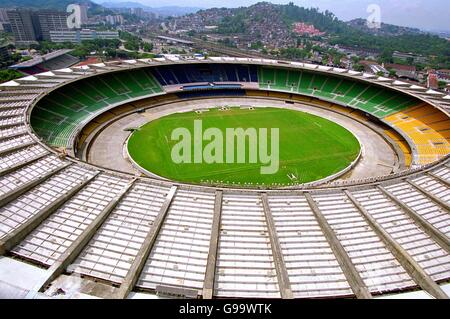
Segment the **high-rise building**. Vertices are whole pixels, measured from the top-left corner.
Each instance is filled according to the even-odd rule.
[[[105,39],[118,39],[120,34],[116,31],[98,31],[86,29],[78,30],[54,31],[50,31],[51,39],[52,42],[66,42],[79,43],[86,40]]]
[[[33,21],[33,15],[31,11],[25,10],[12,10],[7,12],[8,19],[11,26],[11,28],[15,38],[16,43],[23,44],[35,42],[37,41],[37,37]]]
[[[131,13],[135,15],[140,18],[142,18],[144,16],[144,12],[143,8],[132,8]]]
[[[121,15],[109,15],[104,17],[105,22],[112,25],[122,25],[124,22],[123,16]]]
[[[433,89],[438,89],[439,85],[438,84],[438,78],[435,70],[432,69],[428,71],[427,86],[428,88]]]
[[[38,34],[37,36],[38,40],[44,40],[49,41],[51,40],[50,35],[50,31],[57,31],[68,30],[67,22],[67,18],[69,14],[65,12],[56,11],[52,10],[42,10],[34,13],[35,18],[36,22],[36,29]]]
[[[88,18],[87,14],[88,8],[87,6],[82,4],[81,6],[80,4],[81,16],[81,24],[85,24],[88,23]]]
[[[8,22],[7,9],[4,8],[0,8],[0,23],[3,23]]]
[[[9,59],[10,55],[9,56],[9,52],[6,46],[0,46],[0,65],[2,61],[3,62],[4,62]]]
[[[30,11],[26,10],[13,10],[11,11],[7,11],[8,19],[11,25],[12,31],[14,35],[16,43],[29,43],[43,40],[50,41],[50,31],[64,30],[68,30],[67,21],[68,13],[59,11],[49,10]]]

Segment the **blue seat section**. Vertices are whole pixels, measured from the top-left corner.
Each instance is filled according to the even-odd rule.
[[[207,84],[203,85],[187,85],[182,87],[182,89],[186,91],[191,90],[205,90],[216,89],[214,90],[221,89],[241,89],[241,85],[239,84],[221,84],[217,85],[211,84]]]
[[[199,90],[189,91],[179,92],[175,94],[181,99],[195,98],[204,97],[225,96],[245,96],[245,90],[239,90],[219,89],[216,89],[212,90]]]
[[[161,66],[153,68],[153,74],[162,86],[201,82],[258,82],[257,70],[256,66],[249,65],[231,64],[227,65],[221,64],[202,64],[176,65]]]

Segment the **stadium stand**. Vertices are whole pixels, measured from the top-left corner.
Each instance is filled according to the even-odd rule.
[[[118,103],[134,98],[149,96],[163,92],[162,90],[150,73],[146,70],[137,69],[132,72],[125,71],[110,75],[100,75],[94,78],[89,78],[66,86],[56,91],[51,93],[33,109],[32,118],[32,125],[36,132],[51,145],[57,147],[66,147],[68,144],[73,133],[79,125],[84,124],[96,114]]]
[[[260,88],[265,89],[292,92],[315,96],[334,102],[340,102],[362,110],[375,116],[380,118],[417,104],[417,100],[411,97],[382,88],[378,86],[372,86],[368,84],[348,79],[338,78],[323,74],[304,71],[294,71],[283,69],[275,68],[259,67],[259,74]]]
[[[200,91],[180,92],[175,94],[181,99],[192,98],[212,97],[217,96],[244,96],[245,94],[245,90],[233,90],[225,89],[227,90],[219,89],[215,89],[217,90]]]
[[[10,66],[10,70],[11,69],[17,70],[29,75],[45,72],[51,70],[56,70],[66,68],[78,63],[79,59],[69,54],[72,50],[68,49],[62,49],[40,56],[33,57],[32,59],[21,63]]]
[[[448,132],[450,127],[450,121],[446,115],[440,111],[428,105],[421,105],[399,112],[398,112],[383,119],[403,132],[409,137],[414,144],[417,150],[418,164],[427,164],[445,156],[450,153],[450,137]]]
[[[153,68],[153,74],[162,86],[178,84],[195,83],[200,83],[204,82],[208,83],[217,82],[258,82],[257,70],[255,66],[239,65],[207,64],[194,65],[181,66],[177,65],[169,66],[160,66]]]
[[[191,186],[115,172],[65,157],[63,153],[47,148],[30,131],[26,112],[40,94],[51,90],[59,81],[26,80],[0,85],[0,254],[3,260],[39,265],[46,277],[41,286],[29,288],[26,292],[37,298],[52,297],[50,289],[58,289],[60,282],[52,281],[62,274],[61,281],[75,273],[80,283],[94,278],[111,289],[90,289],[92,295],[109,298],[129,298],[132,290],[150,293],[182,289],[193,291],[190,297],[325,298],[363,298],[422,288],[432,298],[449,298],[439,284],[450,281],[450,206],[449,118],[437,107],[421,103],[405,94],[378,89],[368,82],[352,82],[343,78],[323,79],[323,74],[286,69],[276,73],[264,65],[260,87],[272,90],[275,82],[282,92],[250,92],[261,97],[291,97],[297,101],[314,102],[310,97],[329,96],[322,106],[354,116],[361,116],[350,108],[335,105],[339,96],[352,106],[372,114],[393,127],[384,131],[411,157],[417,156],[425,165],[386,176],[376,176],[366,180],[303,185],[296,190],[250,190]],[[52,145],[67,145],[70,135],[82,123],[91,130],[115,116],[145,106],[149,98],[164,103],[161,86],[148,69],[126,70],[111,64],[109,69],[121,70],[113,74],[98,74],[59,88],[42,98],[32,112],[31,126]],[[256,66],[241,67],[231,64],[218,68],[230,79],[254,79]],[[22,274],[19,266],[15,274],[7,276],[13,285]],[[207,77],[200,70],[207,70],[204,63],[193,75],[194,79]],[[289,86],[310,96],[291,96]],[[178,93],[164,96],[171,100],[188,97]],[[72,67],[70,74],[84,77],[86,73]],[[139,101],[117,105],[136,97],[144,97]],[[174,66],[157,66],[169,72]],[[405,138],[417,149],[408,149]],[[173,73],[172,78],[182,78],[182,73]],[[74,296],[67,290],[66,298]],[[98,121],[91,125],[91,117]],[[99,283],[90,281],[94,288]]]
[[[411,150],[407,142],[398,132],[393,129],[386,129],[385,128],[384,133],[389,137],[398,145],[402,152],[405,158],[405,166],[409,168],[412,162],[412,157]]]

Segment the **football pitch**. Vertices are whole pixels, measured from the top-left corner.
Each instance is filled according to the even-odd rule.
[[[358,140],[346,129],[335,123],[320,117],[299,111],[275,108],[257,108],[253,109],[236,107],[231,107],[224,110],[218,109],[196,112],[175,113],[152,121],[142,126],[132,134],[128,142],[128,151],[133,160],[144,169],[162,177],[177,181],[209,185],[232,185],[246,187],[269,186],[286,186],[318,180],[341,171],[351,164],[359,154],[360,148]],[[267,128],[268,155],[271,151],[271,129],[279,128],[279,170],[273,174],[261,174],[261,167],[269,165],[258,157],[256,163],[250,161],[249,137],[246,138],[245,163],[225,161],[225,149],[222,163],[191,162],[175,163],[172,156],[173,149],[180,140],[172,139],[172,132],[178,128],[186,128],[190,133],[193,141],[200,136],[195,134],[194,125],[195,120],[201,120],[203,132],[210,128],[218,128],[226,138],[226,128],[256,129]],[[204,149],[212,139],[204,140],[200,142]],[[192,141],[190,154],[195,154],[194,143]],[[224,139],[224,147],[231,141]]]

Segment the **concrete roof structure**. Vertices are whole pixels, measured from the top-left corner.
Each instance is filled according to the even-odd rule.
[[[41,298],[53,296],[58,287],[67,292],[67,297],[132,298],[137,290],[162,296],[175,295],[190,298],[245,297],[266,298],[371,298],[388,294],[418,290],[432,298],[449,298],[448,290],[440,285],[450,280],[450,159],[448,154],[438,161],[393,174],[346,182],[310,183],[291,189],[239,189],[190,185],[129,174],[86,163],[59,150],[50,148],[35,134],[30,124],[30,113],[34,105],[51,91],[77,80],[126,69],[189,63],[225,63],[261,65],[308,70],[366,81],[417,97],[449,115],[450,107],[446,96],[381,77],[367,77],[363,73],[286,61],[224,57],[171,60],[163,58],[106,63],[56,70],[0,84],[0,110],[13,109],[17,112],[0,116],[0,275],[0,295],[19,298]]]

